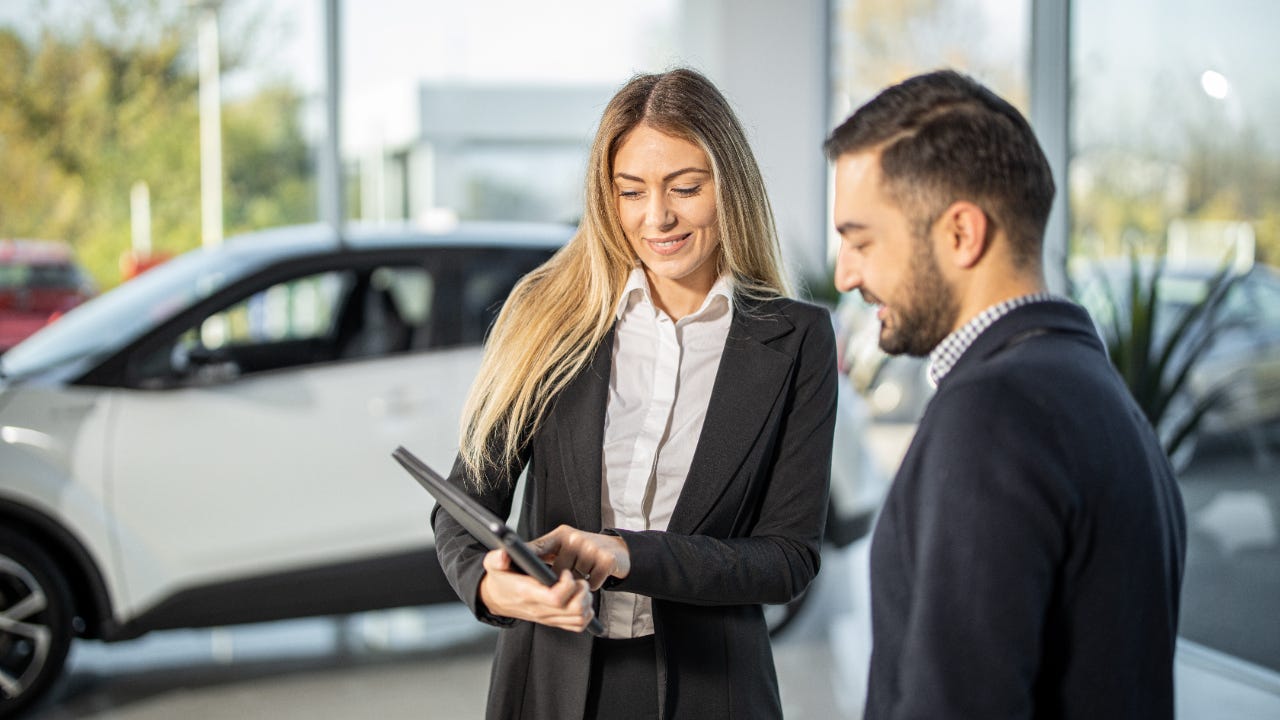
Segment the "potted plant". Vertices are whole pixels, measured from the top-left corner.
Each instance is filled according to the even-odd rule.
[[[1184,276],[1170,266],[1163,242],[1149,256],[1140,255],[1136,243],[1128,243],[1127,258],[1117,264],[1099,260],[1087,261],[1082,282],[1074,282],[1073,295],[1092,313],[1112,362],[1159,437],[1175,469],[1183,470],[1193,456],[1200,422],[1223,396],[1227,384],[1193,391],[1190,381],[1193,371],[1225,327],[1221,313],[1231,288],[1243,277],[1227,262],[1220,263],[1206,279],[1195,280],[1203,291],[1197,302],[1172,302],[1167,299],[1171,287]]]

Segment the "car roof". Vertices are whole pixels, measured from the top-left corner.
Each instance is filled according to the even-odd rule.
[[[575,229],[568,224],[524,222],[478,221],[455,223],[442,227],[424,227],[410,223],[350,223],[345,226],[340,238],[330,225],[320,223],[282,227],[248,233],[230,238],[221,246],[208,252],[225,253],[260,263],[337,251],[372,251],[421,247],[480,247],[554,250],[564,245],[572,236]]]
[[[73,255],[69,244],[63,241],[32,239],[0,239],[0,264],[9,265],[59,265],[71,262]]]

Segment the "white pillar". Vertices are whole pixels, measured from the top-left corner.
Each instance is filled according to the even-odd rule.
[[[199,105],[202,229],[202,242],[206,247],[221,244],[223,233],[222,160],[221,133],[220,64],[218,22],[218,0],[205,0],[199,4],[198,32],[199,36]]]
[[[1066,265],[1069,248],[1068,166],[1070,158],[1069,129],[1070,115],[1070,0],[1032,0],[1030,96],[1031,102],[1030,120],[1051,167],[1057,191],[1044,237],[1044,270],[1049,291],[1065,294],[1067,287]]]
[[[150,255],[152,250],[151,235],[151,217],[149,191],[149,185],[143,181],[138,181],[133,184],[130,195],[131,203],[131,247],[137,257],[144,258]]]
[[[325,130],[319,152],[318,175],[320,220],[328,225],[340,239],[344,220],[344,199],[341,152],[340,104],[341,100],[340,65],[339,5],[338,0],[324,0],[325,64]]]
[[[768,187],[786,261],[793,281],[814,281],[830,284],[825,248],[827,235],[826,164],[821,147],[829,125],[829,8],[827,0],[684,0],[679,51],[688,63],[705,73],[726,94],[743,123]]]

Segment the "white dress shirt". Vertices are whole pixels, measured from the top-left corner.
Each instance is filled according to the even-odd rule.
[[[719,278],[698,310],[676,322],[654,305],[644,270],[634,268],[618,304],[603,441],[602,527],[632,530],[665,530],[686,480],[705,417],[732,318],[731,286],[727,278]],[[653,634],[651,598],[610,590],[602,595],[601,618],[609,638],[626,638]]]

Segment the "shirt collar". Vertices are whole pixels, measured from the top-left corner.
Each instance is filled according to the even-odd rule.
[[[643,302],[656,310],[652,300],[650,288],[643,267],[637,266],[630,273],[615,310],[615,319],[620,320],[637,304]],[[723,298],[728,307],[732,308],[733,285],[730,276],[724,275],[718,278],[699,309],[687,317],[695,319],[708,311],[719,298]]]
[[[927,374],[930,382],[935,388],[953,368],[962,356],[984,331],[1001,318],[1016,308],[1032,303],[1053,300],[1053,295],[1045,291],[1012,298],[987,308],[959,329],[950,334],[939,343],[930,354]]]

